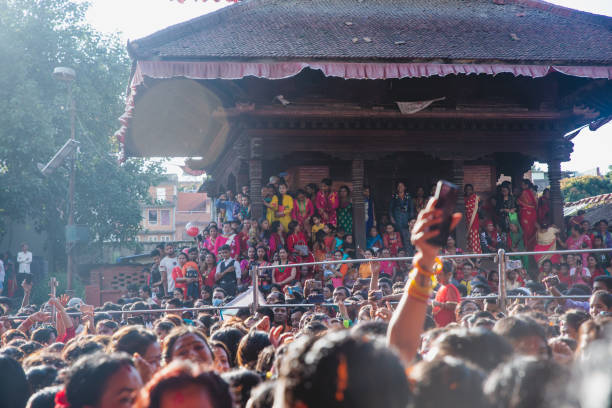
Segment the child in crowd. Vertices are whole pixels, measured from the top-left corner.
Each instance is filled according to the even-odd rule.
[[[374,226],[369,229],[369,234],[366,241],[366,248],[369,249],[377,248],[377,250],[381,250],[384,245],[383,241],[376,227]]]
[[[312,224],[313,224],[311,228],[311,238],[312,242],[316,242],[316,236],[317,232],[323,230],[325,226],[321,221],[321,217],[317,214],[312,215]]]
[[[403,247],[402,240],[400,233],[395,231],[395,228],[393,224],[390,223],[385,226],[385,232],[383,236],[383,242],[385,247],[389,249],[392,256],[397,256],[398,250]]]

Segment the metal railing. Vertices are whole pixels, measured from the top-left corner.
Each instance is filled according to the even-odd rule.
[[[576,254],[589,253],[612,252],[612,249],[606,248],[602,249],[559,250],[549,251],[533,251],[507,252],[503,249],[499,249],[497,253],[444,255],[439,257],[441,259],[458,259],[467,258],[474,259],[493,258],[493,260],[498,266],[499,285],[496,297],[499,300],[498,305],[502,311],[506,311],[507,299],[567,299],[590,298],[590,296],[580,296],[562,297],[536,295],[526,296],[508,296],[506,286],[506,258],[516,256],[525,256],[551,254]],[[288,264],[292,267],[325,265],[336,264],[343,264],[368,263],[386,261],[412,261],[415,257],[396,257],[392,258],[373,258],[351,259]],[[253,284],[253,301],[252,305],[256,308],[258,307],[259,289],[258,281],[259,277],[258,271],[262,270],[279,268],[279,265],[268,265],[264,266],[259,266],[254,269],[252,280]],[[481,297],[468,297],[468,299],[489,299],[494,296],[483,296]],[[295,307],[294,305],[277,305],[275,306]]]
[[[602,249],[563,250],[547,251],[536,251],[506,252],[501,248],[497,253],[477,254],[440,255],[440,259],[483,258],[492,258],[498,265],[499,280],[498,293],[484,296],[469,296],[464,299],[478,300],[499,299],[498,304],[501,310],[505,311],[508,299],[539,299],[543,300],[558,299],[590,299],[589,295],[561,296],[539,295],[528,295],[508,296],[506,288],[506,257],[545,254],[574,254],[612,252],[612,249],[606,248]],[[312,307],[316,306],[333,307],[335,304],[325,303],[317,304],[311,303],[289,304],[259,304],[259,270],[276,269],[278,265],[257,266],[253,271],[253,303],[248,306],[206,306],[189,308],[137,310],[114,310],[94,312],[94,316],[104,314],[144,314],[173,313],[191,311],[197,311],[201,312],[223,310],[242,309],[250,307],[254,310],[260,307],[268,308],[285,307]],[[290,263],[291,267],[337,264],[356,264],[386,261],[412,261],[414,257],[396,257],[394,258],[369,258],[323,261],[303,263]],[[16,316],[3,316],[2,319],[13,320],[27,319],[28,315],[18,315]],[[71,316],[81,316],[81,313],[67,313]]]

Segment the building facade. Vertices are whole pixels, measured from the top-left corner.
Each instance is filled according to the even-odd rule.
[[[202,229],[211,221],[211,208],[210,201],[205,193],[199,193],[188,191],[178,191],[183,187],[176,176],[171,174],[165,176],[164,180],[157,185],[149,187],[150,202],[141,204],[142,212],[141,231],[137,237],[138,241],[146,242],[188,241],[194,238],[188,236],[185,231],[185,226],[190,222]]]
[[[612,19],[571,10],[537,0],[507,0],[502,4],[479,0],[383,0],[375,2],[286,0],[281,7],[276,1],[250,0],[163,30],[127,45],[133,64],[130,93],[118,137],[127,156],[201,156],[188,166],[204,170],[212,179],[207,191],[210,195],[249,184],[254,216],[263,215],[261,188],[271,175],[288,174],[292,190],[330,176],[337,186],[345,184],[351,188],[355,240],[363,248],[365,239],[364,185],[370,185],[379,220],[386,214],[397,181],[403,181],[412,193],[420,186],[427,190],[439,179],[448,179],[461,187],[470,182],[479,193],[493,193],[502,174],[517,183],[536,161],[547,163],[555,223],[563,220],[563,206],[560,187],[561,162],[568,160],[573,146],[567,132],[611,112]],[[460,225],[457,239],[460,246],[466,225]],[[456,210],[463,211],[465,203],[460,198]]]

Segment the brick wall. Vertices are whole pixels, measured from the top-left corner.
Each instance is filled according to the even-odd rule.
[[[330,171],[328,166],[298,166],[289,169],[288,172],[291,176],[291,184],[290,189],[302,188],[308,184],[313,183],[319,185],[322,179],[329,178]]]
[[[496,168],[492,165],[464,165],[464,184],[473,184],[475,192],[490,192],[494,190],[496,182]]]

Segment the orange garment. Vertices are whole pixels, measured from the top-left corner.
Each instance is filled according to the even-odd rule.
[[[182,268],[182,273],[183,277],[186,276],[186,271],[189,269],[194,269],[196,270],[198,274],[198,278],[199,286],[201,289],[203,283],[201,273],[200,275],[199,267],[197,263],[193,261],[189,261],[185,263],[185,264]]]
[[[446,285],[442,285],[436,294],[435,300],[440,303],[455,302],[458,304],[461,302],[461,296],[458,290],[454,285],[450,283]],[[454,311],[446,309],[437,306],[433,308],[433,317],[438,327],[444,327],[449,324],[456,321]]]
[[[360,265],[358,272],[360,278],[371,278],[372,274],[372,268],[378,268],[380,267],[377,262],[365,262]]]

